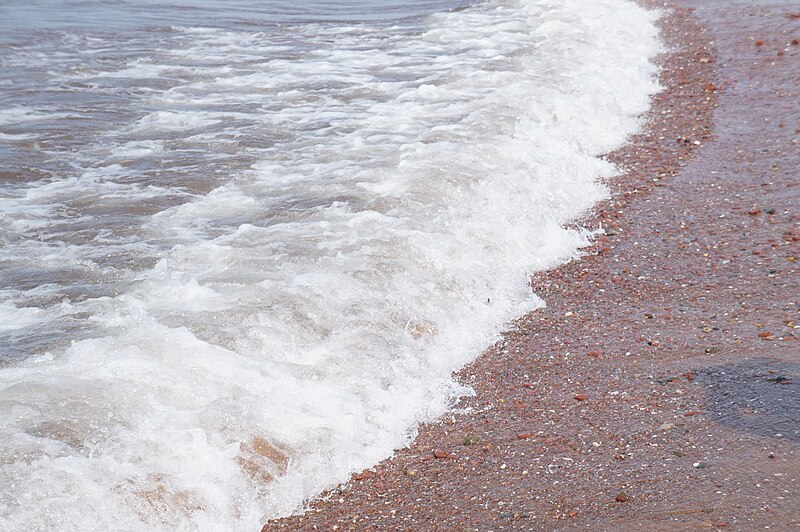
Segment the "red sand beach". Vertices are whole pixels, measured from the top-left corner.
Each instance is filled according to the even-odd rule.
[[[581,223],[608,229],[583,259],[533,278],[533,288],[549,305],[517,321],[500,341],[458,376],[478,393],[458,404],[459,413],[422,428],[415,443],[311,505],[305,514],[267,523],[263,530],[595,530],[800,529],[800,284],[797,279],[800,235],[800,3],[785,1],[679,0],[668,4],[671,14],[662,22],[664,39],[674,50],[662,59],[664,92],[655,98],[646,130],[610,156],[626,173],[613,181],[614,197]]]

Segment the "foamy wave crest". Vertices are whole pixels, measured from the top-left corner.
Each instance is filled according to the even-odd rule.
[[[598,156],[622,144],[635,130],[657,86],[652,58],[660,50],[652,14],[624,0],[501,0],[398,25],[300,25],[287,31],[305,47],[297,52],[283,36],[212,29],[172,30],[176,45],[113,70],[105,63],[64,74],[109,91],[122,79],[159,72],[165,85],[143,92],[138,110],[75,157],[80,170],[68,179],[34,183],[0,198],[8,207],[1,220],[19,236],[7,244],[23,265],[63,255],[84,284],[108,289],[48,301],[48,285],[3,291],[2,316],[34,332],[55,324],[81,338],[0,370],[0,520],[3,529],[255,529],[266,519],[298,511],[307,500],[410,443],[420,422],[434,420],[470,390],[452,380],[452,373],[477,356],[510,320],[543,304],[527,286],[530,274],[576,257],[591,235],[565,226],[609,193],[603,183],[616,169]],[[194,190],[184,180],[136,181],[178,151],[209,158],[218,172]],[[127,217],[124,231],[91,224],[108,212]],[[29,110],[6,114],[5,121],[39,116]],[[50,239],[31,239],[45,227]],[[134,205],[154,207],[135,216]],[[135,267],[118,258],[136,256]]]

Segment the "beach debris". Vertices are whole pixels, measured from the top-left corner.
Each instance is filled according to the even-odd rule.
[[[437,449],[433,451],[433,453],[434,458],[441,459],[452,457],[451,453],[445,450],[439,449]]]
[[[619,235],[619,230],[612,227],[607,227],[605,230],[605,234],[608,236],[614,236]]]
[[[759,47],[763,47],[765,44],[766,43],[762,40],[759,40],[755,42],[755,46]]]
[[[781,376],[777,376],[773,377],[768,377],[766,380],[773,383],[778,384],[784,384],[784,385],[793,383],[792,382],[792,381],[789,377]]]
[[[616,495],[615,500],[617,502],[626,502],[629,500],[627,495],[625,492],[621,492]]]
[[[361,472],[354,475],[354,479],[358,481],[360,481],[371,478],[375,476],[374,472],[369,470],[365,470]]]
[[[668,430],[669,430],[675,427],[675,424],[667,422],[665,422],[658,428],[663,431]]]

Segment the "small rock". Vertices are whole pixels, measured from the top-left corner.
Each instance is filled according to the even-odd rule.
[[[676,426],[672,423],[666,422],[668,423],[665,423],[660,426],[660,430],[669,430],[675,427]]]
[[[418,470],[410,468],[408,468],[404,470],[404,474],[410,478],[414,478],[418,476]]]
[[[523,440],[526,439],[533,437],[533,433],[529,432],[525,432],[517,434],[517,439]]]
[[[714,93],[712,92],[716,92],[717,88],[716,87],[713,83],[708,83],[703,86],[704,91]]]
[[[605,229],[605,234],[608,236],[614,236],[619,235],[619,231],[617,229],[610,227],[609,227]]]
[[[616,502],[624,502],[628,501],[628,497],[626,493],[624,492],[620,492],[615,498]]]
[[[759,40],[755,42],[755,46],[760,47],[764,46],[765,44],[766,43],[762,40]]]
[[[476,436],[466,436],[463,442],[463,445],[467,446],[476,444],[480,441],[480,437]]]
[[[584,394],[578,394],[574,396],[574,399],[578,401],[583,401],[588,399],[589,397],[588,395]]]
[[[450,453],[444,450],[439,449],[435,449],[437,450],[434,450],[433,454],[436,459],[442,459],[450,457],[451,455]]]
[[[790,378],[783,376],[777,376],[773,377],[770,377],[766,379],[769,383],[770,382],[778,384],[791,384],[792,382]]]
[[[795,46],[800,45],[800,39],[795,38],[790,41],[790,44]]]
[[[690,417],[701,414],[703,412],[691,410],[684,413],[685,418],[686,417]]]
[[[363,471],[364,472],[359,473],[354,476],[354,479],[358,481],[364,480],[375,476],[375,473],[371,471],[367,470]]]

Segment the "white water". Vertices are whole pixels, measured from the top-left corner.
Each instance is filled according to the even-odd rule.
[[[61,84],[82,84],[109,101],[94,104],[85,114],[115,106],[123,93],[127,107],[100,128],[55,108],[0,108],[0,141],[30,145],[59,162],[50,178],[8,184],[0,195],[3,263],[11,281],[0,287],[0,331],[12,362],[0,371],[0,523],[1,529],[254,530],[267,518],[297,511],[308,499],[409,443],[419,423],[437,418],[469,390],[454,382],[450,374],[481,353],[508,321],[542,304],[528,288],[529,274],[576,257],[590,234],[562,227],[608,194],[602,182],[616,173],[612,165],[598,158],[634,133],[657,85],[651,59],[659,50],[653,15],[624,0],[501,0],[393,25],[305,24],[274,32],[175,26],[165,38],[171,45],[118,62],[84,60],[113,48],[114,41],[76,39],[75,64],[33,51],[7,65],[39,60]],[[75,120],[80,133],[23,125]],[[57,151],[58,142],[79,149]]]

